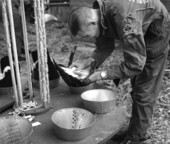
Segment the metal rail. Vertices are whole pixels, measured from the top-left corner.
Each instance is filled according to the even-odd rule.
[[[45,5],[50,6],[69,6],[70,4],[70,2],[60,2],[58,3],[48,3]]]

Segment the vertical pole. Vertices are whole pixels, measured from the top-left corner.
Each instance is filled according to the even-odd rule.
[[[44,18],[44,4],[43,0],[38,0],[40,1],[34,1],[35,18],[36,22],[36,26],[37,42],[38,55],[39,63],[39,72],[40,88],[41,98],[43,101],[44,106],[47,107],[47,106],[50,102],[49,82],[48,74],[47,57],[46,39],[45,23]]]
[[[15,74],[14,69],[12,56],[11,45],[10,35],[9,28],[9,24],[7,16],[6,3],[6,1],[4,0],[2,3],[2,7],[3,19],[5,31],[6,37],[6,41],[8,50],[8,54],[10,63],[11,71],[12,81],[14,90],[14,94],[16,107],[20,106],[18,104],[18,94],[16,84]]]
[[[27,70],[28,81],[29,89],[30,100],[33,101],[33,90],[32,86],[31,73],[31,69],[30,65],[31,67],[29,53],[28,41],[27,32],[26,21],[25,14],[24,1],[22,0],[20,0],[21,11],[22,21],[23,30],[24,40],[25,52],[26,56]]]
[[[20,107],[23,107],[23,99],[22,92],[21,81],[18,62],[18,57],[16,43],[15,33],[14,24],[13,16],[12,7],[11,0],[7,0],[7,4],[9,16],[10,24],[11,35],[12,41],[12,46],[14,55],[15,65],[17,80],[18,91],[20,103]]]
[[[42,99],[43,101],[43,97],[42,84],[42,78],[41,80],[42,75],[41,77],[42,73],[40,72],[41,70],[41,62],[40,59],[41,55],[40,51],[41,53],[40,48],[40,40],[39,33],[40,29],[39,28],[39,16],[40,18],[39,13],[39,12],[38,8],[39,10],[38,1],[34,1],[34,11],[35,19],[36,33],[36,40],[37,44],[38,58],[39,76],[40,91],[41,100]]]
[[[46,36],[45,22],[44,15],[45,15],[44,10],[45,9],[44,6],[44,0],[41,0],[41,11],[42,17],[41,15],[42,25],[42,32],[43,40],[44,54],[45,59],[44,60],[44,69],[45,73],[44,71],[45,75],[45,83],[46,89],[47,101],[48,105],[50,102],[50,98],[49,83],[49,77],[48,72],[47,57],[47,51]]]

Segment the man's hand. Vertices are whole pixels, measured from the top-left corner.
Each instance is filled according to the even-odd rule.
[[[89,75],[89,71],[88,70],[84,70],[74,69],[73,72],[75,74],[80,78],[78,79],[86,79]]]
[[[88,77],[88,78],[91,82],[95,82],[101,80],[102,80],[101,73],[101,71],[96,71],[98,72],[95,72]]]

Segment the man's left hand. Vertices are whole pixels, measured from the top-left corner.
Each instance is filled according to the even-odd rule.
[[[88,79],[92,82],[93,82],[97,81],[102,80],[101,73],[101,71],[96,71],[98,72],[95,72],[88,77]]]

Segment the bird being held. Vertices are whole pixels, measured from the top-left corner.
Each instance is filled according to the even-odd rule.
[[[5,57],[1,59],[1,66],[0,81],[0,87],[12,87],[13,86],[12,81],[11,73],[11,69],[9,65],[9,61],[8,56],[5,56]]]

